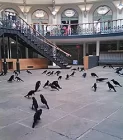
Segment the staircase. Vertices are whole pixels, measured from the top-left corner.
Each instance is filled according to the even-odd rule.
[[[47,39],[33,28],[20,17],[16,15],[14,18],[9,15],[6,15],[6,13],[2,19],[0,19],[0,35],[1,37],[4,33],[4,36],[9,36],[13,39],[16,40],[16,34],[18,37],[18,42],[23,45],[29,48],[32,47],[34,51],[43,56],[47,58],[51,61],[53,62],[61,68],[65,69],[69,68],[68,63],[71,56],[71,55],[67,53],[59,48],[57,46]],[[54,51],[55,49],[55,53]]]

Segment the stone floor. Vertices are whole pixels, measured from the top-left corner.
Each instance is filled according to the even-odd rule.
[[[0,77],[0,140],[119,140],[123,139],[123,87],[116,87],[117,92],[109,91],[106,82],[98,83],[98,88],[96,93],[91,88],[96,79],[90,76],[90,72],[95,72],[101,77],[108,77],[110,81],[113,78],[119,81],[123,86],[123,78],[115,74],[113,69],[98,67],[87,71],[87,76],[85,79],[81,76],[83,72],[79,72],[77,71],[74,77],[70,77],[70,80],[65,80],[66,74],[70,74],[72,70],[62,70],[62,74],[63,78],[59,83],[62,88],[60,91],[53,91],[49,88],[45,89],[41,88],[48,78],[52,82],[53,80],[57,80],[57,76],[48,76],[40,74],[45,70],[33,70],[32,75],[25,72],[27,71],[22,71],[20,76],[25,82],[18,82],[8,83],[7,81],[12,73],[8,73],[8,75],[4,77]],[[23,97],[29,92],[27,91],[34,89],[37,80],[40,80],[42,84],[38,93],[37,91],[35,96],[38,101],[39,106],[43,111],[41,119],[34,129],[31,128],[33,120],[34,111],[31,108],[32,100]],[[43,104],[41,104],[39,96],[41,94],[43,94],[47,100],[50,108],[48,111]],[[56,71],[57,69],[53,70]]]

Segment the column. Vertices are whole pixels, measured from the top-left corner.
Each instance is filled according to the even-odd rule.
[[[29,58],[28,53],[28,49],[29,48],[25,47],[26,58]]]
[[[118,39],[117,44],[117,50],[121,49],[120,48],[120,41]]]
[[[20,67],[19,58],[18,45],[18,38],[16,34],[16,50],[17,58],[16,65],[16,69],[20,74]]]
[[[3,51],[4,56],[3,69],[5,76],[7,73],[7,68],[6,55],[5,42],[4,38],[5,39],[4,34],[3,33],[2,42],[2,46],[3,44],[4,53]]]
[[[2,62],[1,49],[1,43],[2,43],[0,38],[0,73],[2,70]]]
[[[96,56],[99,56],[100,52],[100,41],[97,41],[96,44]]]
[[[86,43],[84,41],[83,46],[83,57],[86,56]]]

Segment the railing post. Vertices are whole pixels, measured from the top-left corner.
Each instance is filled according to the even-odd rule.
[[[4,54],[4,56],[3,69],[5,75],[7,72],[7,68],[6,55],[5,45],[4,38],[4,33],[3,35],[3,39],[1,40],[3,40],[2,45],[3,43]]]
[[[18,38],[16,34],[16,50],[17,58],[16,65],[16,69],[20,74],[20,66],[19,59],[18,46]]]

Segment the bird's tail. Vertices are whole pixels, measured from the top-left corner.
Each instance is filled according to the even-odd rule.
[[[47,105],[46,103],[47,109],[49,109],[48,103]]]
[[[36,127],[35,126],[35,122],[33,122],[32,128]]]

